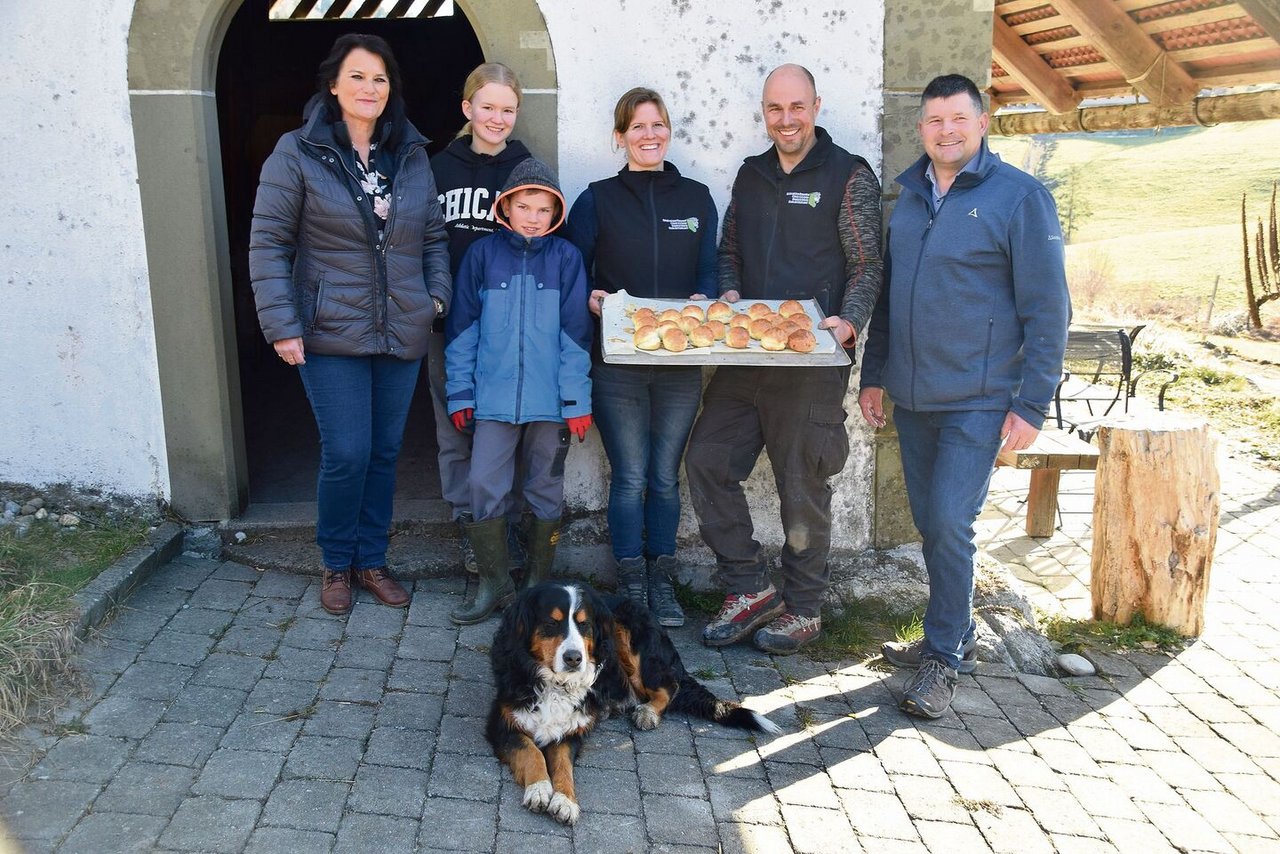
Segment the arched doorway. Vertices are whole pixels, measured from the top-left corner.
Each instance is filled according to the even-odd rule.
[[[229,186],[257,173],[224,150],[220,137],[219,60],[232,56],[224,50],[241,11],[263,6],[256,0],[210,0],[206,3],[173,4],[170,0],[136,0],[129,36],[129,86],[165,425],[170,499],[176,511],[191,519],[214,520],[236,517],[250,501],[250,470],[241,394],[241,354],[230,220],[241,201]],[[556,78],[546,26],[535,0],[456,0],[457,12],[467,22],[484,57],[500,60],[515,68],[527,90],[519,133],[532,149],[556,165]],[[331,31],[319,40],[324,44],[281,75],[310,87],[313,70],[336,33]],[[414,87],[435,92],[456,111],[458,80],[449,90],[428,76],[411,80]],[[443,143],[448,133],[424,120],[423,132]],[[268,54],[282,49],[275,41],[246,48]],[[251,86],[272,90],[278,81],[258,79]],[[415,49],[395,47],[402,64]],[[250,135],[272,137],[273,130],[262,127]],[[285,106],[297,112],[305,97]]]
[[[470,22],[461,14],[434,18],[362,20],[324,19],[312,21],[270,20],[271,0],[246,0],[234,16],[223,40],[218,63],[216,95],[220,133],[248,481],[248,499],[252,505],[312,502],[318,461],[318,436],[296,371],[282,364],[262,337],[257,321],[247,262],[251,216],[261,166],[281,134],[301,125],[301,107],[315,90],[313,70],[337,36],[350,32],[372,33],[388,40],[401,65],[408,118],[434,142],[428,151],[434,156],[463,124],[457,98],[466,74],[484,58]],[[432,413],[424,379],[409,419],[398,472],[397,498],[402,501],[440,498]]]

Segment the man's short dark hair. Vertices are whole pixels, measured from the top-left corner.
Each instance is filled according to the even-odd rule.
[[[929,100],[940,98],[948,98],[958,94],[964,94],[968,95],[975,108],[975,112],[981,115],[985,110],[981,94],[973,81],[965,76],[957,74],[937,76],[929,82],[923,91],[921,97],[921,108]]]

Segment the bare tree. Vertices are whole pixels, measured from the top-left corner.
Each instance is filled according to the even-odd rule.
[[[1269,223],[1265,233],[1262,218],[1258,219],[1256,231],[1251,241],[1247,211],[1247,194],[1242,194],[1242,229],[1246,296],[1250,326],[1260,329],[1262,325],[1260,307],[1267,302],[1280,298],[1280,238],[1277,220],[1277,190],[1280,186],[1280,182],[1273,182],[1269,211]],[[1254,250],[1251,258],[1250,248],[1252,242]],[[1257,282],[1255,287],[1254,274],[1256,270]]]

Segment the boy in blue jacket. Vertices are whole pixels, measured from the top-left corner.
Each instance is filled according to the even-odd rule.
[[[525,585],[546,580],[553,561],[563,507],[563,472],[571,433],[582,440],[591,424],[590,354],[592,331],[587,305],[588,288],[581,253],[568,241],[549,234],[564,221],[566,205],[552,170],[530,157],[515,167],[495,202],[495,217],[506,229],[479,240],[469,248],[454,281],[454,301],[446,321],[446,390],[449,415],[457,430],[474,429],[470,480],[474,521],[466,527],[476,555],[480,580],[475,599],[449,615],[458,626],[477,623],[511,602],[517,591],[510,575],[505,515],[518,462],[524,477],[520,496],[531,510]]]

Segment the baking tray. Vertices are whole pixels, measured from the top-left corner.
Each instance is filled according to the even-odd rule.
[[[652,299],[633,297],[624,290],[605,296],[600,320],[603,359],[610,364],[659,365],[718,365],[815,367],[850,365],[850,357],[829,330],[816,328],[824,318],[814,299],[798,300],[814,322],[813,331],[818,344],[811,353],[764,350],[759,341],[753,339],[747,348],[739,349],[728,347],[722,340],[709,347],[689,348],[681,352],[662,350],[650,351],[635,349],[633,342],[634,327],[630,318],[631,313],[642,307],[648,307],[657,312],[667,309],[679,309],[691,304],[701,305],[704,309],[715,300]],[[742,299],[732,307],[741,311],[754,302],[764,303],[775,311],[786,300]]]

